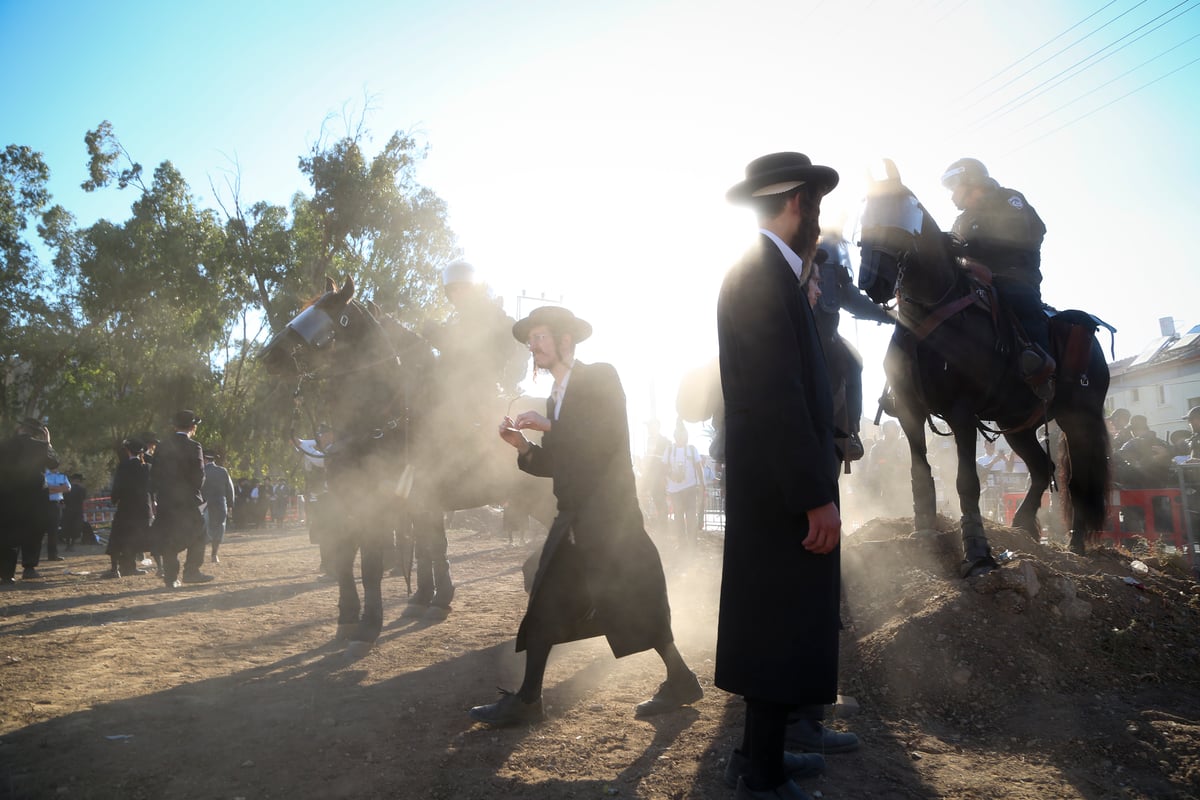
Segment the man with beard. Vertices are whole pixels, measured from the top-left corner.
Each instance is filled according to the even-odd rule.
[[[527,343],[537,369],[547,370],[555,381],[545,416],[531,410],[501,421],[499,436],[518,451],[518,467],[534,476],[552,478],[559,511],[547,536],[531,586],[527,610],[517,634],[516,650],[526,652],[524,681],[517,692],[503,691],[500,701],[470,709],[472,719],[497,727],[532,723],[542,720],[542,683],[550,651],[555,644],[603,635],[617,658],[654,648],[666,665],[667,677],[654,696],[636,707],[635,714],[644,718],[699,701],[704,691],[674,645],[665,578],[659,554],[647,533],[638,503],[630,453],[626,400],[618,375],[610,364],[585,364],[575,359],[575,345],[591,336],[592,326],[563,307],[542,306],[512,327],[516,340]],[[523,434],[524,429],[543,432],[542,443],[534,446]]]
[[[157,513],[153,527],[154,537],[163,562],[163,578],[168,589],[178,588],[180,584],[179,552],[185,550],[187,554],[182,576],[182,583],[200,583],[213,580],[212,576],[199,572],[205,553],[205,530],[201,507],[203,503],[204,460],[202,446],[192,438],[201,419],[191,410],[181,410],[172,417],[174,433],[158,444],[151,474],[152,484],[157,503]]]
[[[757,243],[727,274],[719,294],[717,318],[720,368],[726,420],[726,530],[715,670],[715,685],[745,698],[746,718],[742,745],[731,754],[725,779],[737,787],[737,798],[808,798],[792,779],[821,771],[823,759],[785,753],[790,714],[805,714],[800,722],[820,749],[827,734],[818,720],[822,707],[836,701],[840,591],[838,456],[835,449],[832,392],[815,322],[802,286],[812,270],[818,236],[820,199],[837,185],[839,175],[830,167],[816,166],[803,154],[787,152],[764,156],[748,164],[744,180],[728,190],[727,200],[754,208],[761,229]]]

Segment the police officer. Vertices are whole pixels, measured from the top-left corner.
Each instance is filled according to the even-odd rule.
[[[855,318],[869,320],[884,324],[895,324],[895,319],[863,293],[855,283],[852,275],[848,244],[839,230],[822,231],[815,260],[818,265],[819,294],[813,307],[816,325],[825,347],[830,369],[840,374],[830,376],[836,390],[837,377],[845,381],[846,420],[848,438],[846,459],[852,461],[862,457],[864,449],[859,436],[859,427],[862,414],[862,360],[857,352],[838,332],[841,310],[846,308]]]
[[[1022,376],[1043,401],[1049,399],[1051,392],[1049,381],[1049,329],[1040,294],[1040,249],[1047,229],[1034,209],[1020,192],[1000,186],[979,160],[963,157],[951,164],[941,178],[943,186],[951,191],[954,204],[961,212],[951,230],[966,244],[966,256],[982,263],[991,270],[995,288],[1005,306],[1011,310],[1029,339],[1030,346],[1021,353],[1018,361]]]

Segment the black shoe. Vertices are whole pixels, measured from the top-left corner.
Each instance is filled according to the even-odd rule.
[[[11,577],[0,578],[0,586],[11,586],[15,585],[15,578]]]
[[[200,573],[199,572],[189,573],[185,572],[182,578],[182,582],[188,584],[206,583],[214,580],[214,576]]]
[[[104,579],[117,579],[122,577],[122,572],[118,569],[115,568],[101,574],[100,577]]]
[[[61,562],[66,560],[64,556],[57,555],[48,556],[47,560],[54,562]]]
[[[786,734],[786,745],[788,749],[804,752],[831,754],[851,752],[859,748],[860,742],[858,736],[849,732],[838,732],[826,729],[820,721],[807,719],[800,719],[788,724]]]
[[[660,714],[696,702],[702,698],[704,693],[698,680],[693,672],[689,672],[687,679],[669,680],[662,683],[652,698],[637,705],[635,709],[635,717],[645,717]]]
[[[820,754],[799,754],[784,752],[783,757],[784,772],[787,778],[795,780],[819,776],[825,769],[825,760]],[[731,788],[737,788],[739,778],[749,771],[749,760],[740,750],[734,749],[730,756],[724,774],[725,783]]]
[[[811,796],[805,792],[792,780],[788,779],[782,784],[770,790],[755,791],[747,787],[743,776],[738,779],[735,797],[736,800],[813,800]]]
[[[852,462],[857,461],[863,458],[865,454],[865,448],[858,433],[850,433],[847,439],[845,457],[846,460]]]
[[[22,578],[25,579],[38,579],[43,576],[33,567],[28,567],[23,569]]]
[[[469,716],[476,721],[495,727],[511,727],[521,725],[535,724],[545,719],[541,698],[531,703],[527,703],[517,694],[500,688],[501,698],[495,703],[473,707],[469,712]]]

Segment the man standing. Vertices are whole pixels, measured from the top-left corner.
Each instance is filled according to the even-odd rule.
[[[555,644],[603,635],[617,658],[654,648],[666,664],[667,677],[652,698],[635,707],[638,717],[658,714],[698,701],[704,692],[673,642],[665,577],[658,552],[647,533],[637,500],[630,450],[626,400],[618,375],[610,364],[585,364],[575,360],[575,345],[590,336],[592,327],[563,307],[540,307],[512,327],[516,339],[527,343],[536,367],[551,373],[555,382],[545,415],[530,411],[502,421],[499,432],[502,439],[518,450],[518,467],[534,476],[551,478],[559,509],[544,545],[530,591],[527,611],[516,636],[516,650],[526,652],[524,681],[517,693],[503,691],[500,701],[470,709],[471,718],[496,727],[530,723],[542,720],[542,683],[550,651]],[[523,434],[524,429],[543,432],[542,444],[534,446]]]
[[[762,234],[752,248],[727,274],[718,299],[717,327],[726,421],[726,531],[715,671],[715,685],[746,698],[746,721],[742,744],[730,757],[727,781],[736,781],[738,798],[808,798],[792,779],[820,771],[813,759],[784,753],[789,714],[837,701],[841,521],[838,505],[838,458],[835,448],[831,389],[814,319],[802,287],[815,256],[821,198],[838,184],[838,173],[798,153],[775,153],[749,163],[744,180],[729,190],[727,200],[754,208]],[[811,716],[804,721],[818,741],[826,731]]]
[[[161,441],[156,451],[151,474],[152,484],[157,503],[157,515],[153,524],[154,537],[163,562],[163,578],[168,589],[180,587],[180,567],[178,555],[183,550],[187,551],[182,577],[183,583],[199,583],[211,581],[214,577],[200,573],[205,551],[205,530],[201,507],[203,501],[204,463],[202,446],[192,439],[201,420],[192,410],[181,410],[172,417],[173,434]]]
[[[58,553],[59,535],[63,514],[63,505],[66,493],[70,491],[71,485],[67,476],[56,465],[47,468],[44,474],[44,484],[48,501],[45,505],[44,529],[47,554],[47,561],[64,561],[65,557]],[[41,545],[40,540],[38,544],[39,552]]]
[[[211,543],[211,559],[213,563],[219,563],[218,551],[223,540],[230,511],[234,505],[235,497],[232,480],[227,470],[215,462],[216,455],[212,453],[204,453],[204,477],[202,493],[206,506],[204,514],[207,540]]]

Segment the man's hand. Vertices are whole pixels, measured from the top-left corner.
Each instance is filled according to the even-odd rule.
[[[502,439],[523,454],[529,450],[530,444],[518,427],[517,423],[511,418],[506,415],[499,426],[499,434]]]
[[[834,503],[830,503],[806,512],[809,522],[809,534],[803,541],[801,545],[811,552],[822,554],[830,553],[838,544],[840,538],[841,526],[840,511]]]

